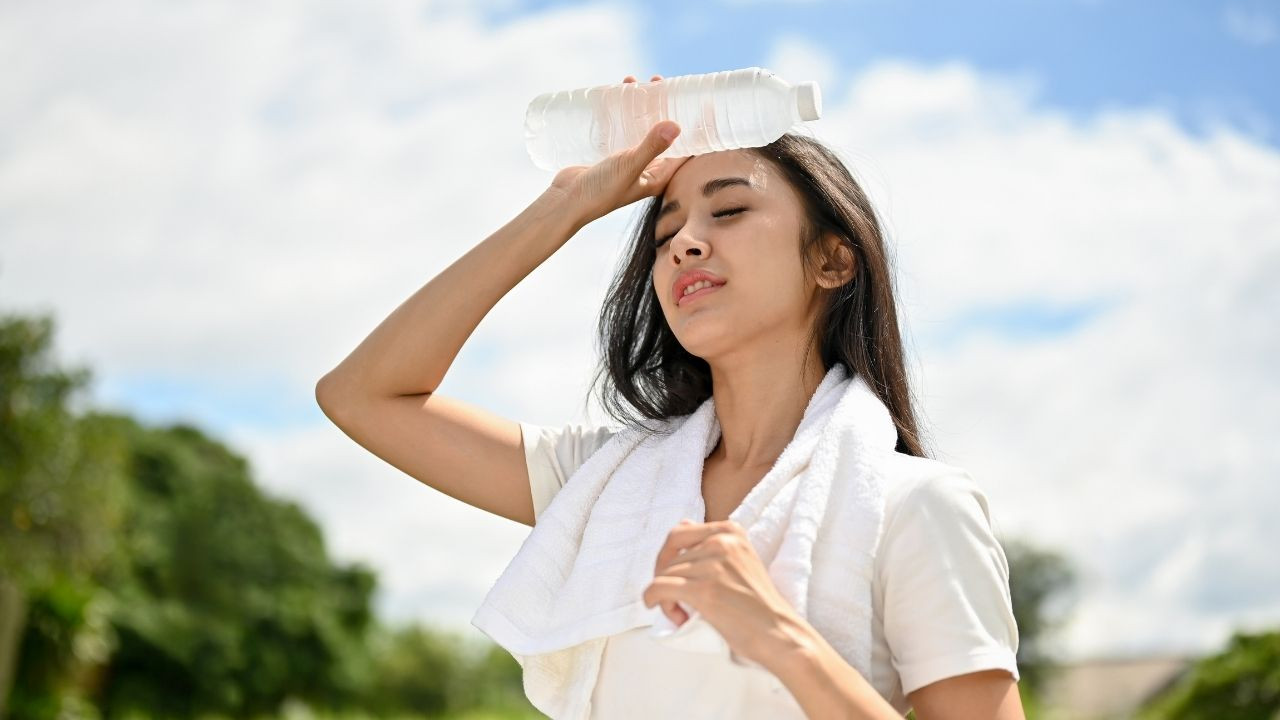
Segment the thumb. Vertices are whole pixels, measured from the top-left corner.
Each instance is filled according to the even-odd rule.
[[[649,131],[645,138],[636,148],[634,160],[639,169],[643,169],[659,155],[669,147],[680,132],[680,126],[673,121],[665,120],[654,125]]]

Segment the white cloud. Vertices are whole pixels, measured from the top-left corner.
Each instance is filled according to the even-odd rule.
[[[798,34],[788,34],[777,39],[770,55],[768,69],[793,85],[808,81],[817,81],[824,109],[826,105],[839,99],[834,93],[844,89],[837,84],[840,70],[833,57],[810,39]]]
[[[316,382],[406,297],[520,211],[552,179],[527,160],[521,132],[525,107],[540,92],[620,79],[643,65],[637,49],[616,29],[640,24],[628,9],[608,6],[545,12],[490,29],[462,2],[424,14],[420,3],[178,5],[136,2],[63,13],[47,5],[7,5],[0,13],[0,44],[23,72],[0,76],[0,227],[5,238],[0,263],[0,301],[7,309],[56,311],[59,356],[92,367],[101,387],[120,378],[184,377],[203,385],[282,383],[283,393],[309,400]],[[478,511],[421,485],[360,448],[329,424],[267,435],[256,421],[241,428],[214,428],[249,455],[264,486],[299,498],[322,521],[335,555],[374,563],[385,586],[380,606],[397,615],[465,626],[481,596],[522,542],[525,528]],[[547,423],[578,413],[593,352],[588,334],[628,216],[623,211],[591,225],[506,297],[481,325],[440,389],[514,418]],[[487,373],[481,348],[494,356]]]
[[[1280,270],[1280,153],[1221,127],[1207,139],[1192,138],[1161,113],[1138,109],[1101,113],[1086,123],[1074,123],[1036,105],[1034,80],[984,77],[962,65],[927,68],[886,61],[853,80],[849,101],[813,124],[812,133],[840,148],[883,214],[898,256],[905,323],[921,352],[924,406],[940,458],[969,469],[989,493],[998,531],[1061,549],[1082,569],[1085,597],[1061,643],[1067,655],[1213,649],[1221,645],[1231,627],[1261,616],[1280,624],[1266,548],[1280,545],[1280,530],[1268,519],[1280,496],[1272,480],[1280,469],[1280,455],[1270,437],[1277,426],[1280,386],[1273,369],[1280,356],[1280,338],[1273,317],[1280,308],[1280,292],[1271,280]],[[1065,334],[1031,340],[975,333],[945,345],[940,341],[969,308],[1040,301],[1102,308],[1094,319]]]
[[[762,64],[790,80],[820,80],[826,113],[811,129],[839,149],[878,204],[897,252],[904,326],[920,352],[921,395],[942,459],[968,468],[989,493],[999,530],[1062,548],[1085,568],[1089,592],[1065,643],[1076,654],[1173,644],[1202,647],[1219,641],[1232,622],[1275,620],[1263,549],[1280,543],[1266,510],[1277,506],[1276,382],[1275,275],[1280,269],[1280,160],[1274,150],[1222,128],[1204,140],[1190,137],[1159,112],[1111,110],[1081,123],[1037,104],[1035,78],[991,78],[958,63],[929,68],[883,61],[848,79],[822,50],[793,35]],[[546,11],[490,29],[462,2],[425,15],[418,3],[178,5],[139,1],[62,13],[48,4],[9,4],[0,9],[0,45],[20,72],[0,74],[0,302],[8,309],[55,309],[61,352],[109,378],[162,375],[208,384],[275,380],[299,397],[416,289],[520,211],[550,180],[524,156],[521,126],[526,102],[543,91],[612,81],[654,65],[626,29],[641,23],[619,6]],[[459,503],[385,465],[327,423],[268,434],[249,423],[225,432],[271,490],[298,498],[321,519],[335,555],[375,564],[383,581],[382,610],[462,627],[527,530]],[[590,225],[500,302],[459,355],[440,391],[514,419],[549,424],[576,421],[594,358],[593,325],[631,213],[628,208]],[[1103,302],[1104,312],[1070,334],[1030,342],[977,333],[938,343],[966,309],[1033,300],[1071,306]]]
[[[323,524],[330,551],[342,562],[361,561],[377,569],[379,583],[376,602],[385,615],[399,619],[410,618],[442,626],[467,627],[473,610],[524,539],[528,529],[465,505],[414,480],[358,446],[332,425],[269,434],[244,431],[232,432],[226,440],[253,460],[253,472],[270,494],[300,499]]]

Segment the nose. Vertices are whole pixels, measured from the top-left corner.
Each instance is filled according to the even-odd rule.
[[[677,265],[682,262],[682,258],[687,255],[704,258],[709,252],[709,245],[695,238],[691,234],[681,230],[671,241],[670,249],[673,255],[674,260]]]

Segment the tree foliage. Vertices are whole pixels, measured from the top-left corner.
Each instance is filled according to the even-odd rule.
[[[46,585],[61,577],[83,577],[96,570],[112,549],[112,539],[124,508],[119,439],[94,419],[77,417],[69,408],[76,393],[83,389],[91,376],[86,368],[67,370],[57,367],[51,348],[53,325],[51,319],[0,316],[0,508],[4,513],[0,528],[0,575],[18,586]]]
[[[13,718],[51,718],[65,713],[71,699],[106,717],[276,716],[287,701],[334,712],[356,710],[377,715],[446,715],[484,707],[529,714],[519,666],[504,649],[417,625],[391,627],[379,624],[371,609],[377,578],[368,567],[334,563],[319,528],[296,503],[266,495],[255,483],[247,460],[190,424],[148,427],[121,413],[74,411],[76,393],[90,380],[88,370],[61,370],[51,356],[52,320],[0,317],[0,698],[9,675],[16,679],[8,708]],[[1013,541],[1002,541],[1009,560],[1013,609],[1020,630],[1019,665],[1026,685],[1037,686],[1047,656],[1047,634],[1056,624],[1053,603],[1071,586],[1073,576],[1063,557]],[[10,653],[17,661],[5,666],[5,628],[18,629]]]
[[[1019,631],[1017,661],[1021,678],[1020,685],[1024,693],[1035,694],[1041,693],[1054,661],[1052,647],[1053,633],[1066,622],[1076,580],[1076,573],[1066,558],[1056,552],[1035,547],[1021,540],[1001,540],[1009,565],[1012,608]]]
[[[100,701],[109,711],[160,707],[165,715],[181,717],[203,713],[248,714],[272,711],[290,695],[332,707],[342,706],[365,683],[362,640],[371,620],[369,602],[376,582],[373,573],[361,566],[337,567],[328,559],[320,529],[296,504],[265,496],[252,481],[246,461],[193,427],[143,428],[131,422],[123,423],[131,451],[126,472],[131,481],[127,515],[117,546],[116,574],[101,579],[113,598],[112,625],[118,642],[107,672],[111,680]]]
[[[1254,634],[1234,633],[1224,651],[1198,661],[1177,683],[1146,705],[1140,717],[1146,720],[1280,720],[1280,630]]]
[[[0,714],[4,716],[12,685],[23,657],[35,658],[20,665],[26,673],[19,687],[31,697],[42,697],[40,690],[57,683],[72,651],[70,624],[82,617],[89,578],[109,564],[126,497],[122,458],[124,448],[110,428],[92,417],[80,417],[70,409],[74,398],[90,379],[87,369],[60,369],[52,356],[52,319],[0,315]],[[47,642],[34,641],[19,655],[24,635],[42,633]],[[47,704],[32,700],[37,710]]]
[[[61,371],[51,357],[52,321],[9,316],[0,321],[0,591],[0,628],[10,628],[9,664],[0,663],[0,676],[13,682],[0,688],[13,718],[52,718],[66,713],[71,699],[105,716],[175,717],[276,715],[286,700],[331,712],[365,708],[382,714],[456,712],[486,697],[510,697],[512,688],[485,688],[483,682],[519,682],[518,666],[505,652],[504,672],[494,672],[486,658],[472,662],[457,639],[416,626],[393,630],[378,625],[371,609],[376,575],[362,564],[340,565],[329,558],[320,529],[296,503],[268,496],[258,489],[247,460],[193,426],[145,427],[126,415],[103,412],[75,413],[75,395],[90,379],[88,371]]]

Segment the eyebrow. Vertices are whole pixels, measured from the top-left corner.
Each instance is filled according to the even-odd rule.
[[[703,197],[709,197],[717,191],[728,187],[740,185],[750,187],[750,183],[746,178],[740,177],[723,177],[708,181],[702,188],[702,193]],[[668,214],[679,209],[680,205],[678,201],[674,200],[663,206],[655,219],[655,224]]]

